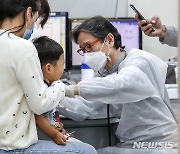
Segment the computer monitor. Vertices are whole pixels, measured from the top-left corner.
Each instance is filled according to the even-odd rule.
[[[36,25],[34,29],[33,33],[30,39],[31,41],[34,38],[41,36],[47,36],[52,39],[59,43],[62,47],[64,51],[65,62],[64,67],[65,68],[67,69],[69,66],[69,60],[68,62],[69,54],[69,37],[67,37],[69,34],[69,27],[68,12],[51,12],[47,22],[46,23],[43,28],[43,30],[39,24],[37,24]],[[38,21],[36,22],[38,23]]]
[[[83,60],[83,57],[79,55],[76,51],[79,49],[79,45],[77,44],[73,41],[71,43],[71,47],[72,51],[71,49],[72,54],[71,52],[72,57],[72,61],[71,68],[74,69],[79,69]],[[85,19],[72,19],[70,20],[71,24],[71,30],[75,27],[81,24]]]
[[[142,49],[142,33],[138,25],[137,26],[137,21],[133,18],[109,18],[111,19],[107,19],[117,28],[118,31],[121,35],[122,42],[122,46],[126,46],[128,48],[137,48]],[[72,41],[71,47],[72,49],[72,69],[80,69],[81,64],[83,59],[83,57],[79,55],[76,51],[78,50],[79,46],[75,43]],[[71,29],[72,29],[76,26],[82,23],[85,19],[71,19]]]
[[[113,26],[117,28],[118,32],[121,34],[122,46],[126,46],[128,48],[137,48],[142,49],[142,33],[137,23],[139,22],[133,18],[115,18],[113,19],[109,19],[109,20],[112,24]]]

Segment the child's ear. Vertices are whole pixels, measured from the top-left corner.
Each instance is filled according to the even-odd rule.
[[[48,63],[45,65],[45,69],[46,73],[49,73],[51,70],[51,65],[52,64]]]
[[[52,70],[51,69],[51,66],[49,64],[48,66],[48,71]]]

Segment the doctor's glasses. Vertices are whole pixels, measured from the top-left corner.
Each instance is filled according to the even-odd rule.
[[[93,46],[100,40],[96,39],[95,41],[87,43],[86,44],[83,48],[79,48],[77,51],[81,56],[85,56],[84,55],[85,52],[89,52],[92,51],[92,46]]]

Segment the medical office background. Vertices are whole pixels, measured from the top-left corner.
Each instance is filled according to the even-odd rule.
[[[178,0],[170,0],[172,1],[166,0],[48,0],[51,7],[51,12],[68,12],[69,19],[87,18],[92,17],[96,15],[101,15],[108,18],[121,18],[134,17],[135,13],[133,11],[129,6],[129,4],[133,4],[141,13],[145,18],[150,19],[153,15],[158,15],[164,25],[174,26],[178,27]],[[142,34],[142,49],[151,53],[157,56],[166,62],[171,61],[170,63],[175,61],[175,64],[178,65],[177,61],[178,55],[178,48],[174,47],[170,47],[166,45],[160,44],[158,38],[149,37]],[[169,92],[170,97],[174,98],[178,97],[177,85],[175,85],[175,90],[170,87]],[[176,76],[177,81],[178,70],[178,67],[175,68]],[[83,72],[81,69],[81,80]]]
[[[178,0],[49,0],[50,5],[53,12],[65,11],[69,12],[69,18],[86,18],[91,17],[97,15],[101,15],[105,17],[111,18],[118,17],[116,18],[125,17],[134,17],[134,13],[130,7],[129,6],[130,3],[134,4],[136,7],[142,14],[145,18],[150,18],[155,15],[158,15],[161,19],[163,24],[168,25],[172,25],[177,26],[178,24]],[[162,59],[162,60],[166,61],[170,58],[179,56],[178,55],[177,48],[169,47],[166,45],[162,45],[158,42],[158,38],[152,38],[148,37],[143,34],[143,41],[142,39],[143,45],[142,43],[143,50],[150,52],[156,55]]]
[[[51,8],[51,12],[68,12],[69,19],[87,18],[92,17],[96,15],[101,15],[108,18],[121,18],[134,17],[135,14],[129,6],[132,3],[141,13],[144,17],[148,19],[155,15],[158,15],[164,25],[174,26],[178,27],[178,14],[179,16],[178,9],[179,1],[177,0],[121,0],[48,0]],[[158,38],[154,38],[146,36],[142,33],[142,49],[151,53],[157,56],[167,63],[170,59],[173,63],[175,60],[177,65],[178,52],[178,48],[172,47],[166,46],[168,45],[163,45],[159,42]],[[177,117],[178,109],[178,88],[177,84],[173,84],[169,87],[167,86],[168,91],[172,104],[173,109]],[[109,143],[104,143],[100,146],[99,143],[94,143],[88,140],[83,140],[89,143],[96,147],[103,146]],[[73,126],[78,125],[78,129],[80,127],[79,124],[73,123],[71,122]],[[72,73],[71,77],[74,75],[72,70],[67,70]],[[94,130],[98,132],[96,127]],[[89,129],[82,129],[86,131]],[[87,125],[84,122],[83,125]],[[65,125],[67,129],[68,125]],[[79,138],[82,140],[85,138]],[[75,135],[78,137],[78,134]],[[90,136],[85,136],[88,137]]]

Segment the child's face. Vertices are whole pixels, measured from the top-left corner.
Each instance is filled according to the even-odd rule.
[[[56,80],[59,80],[61,77],[63,73],[64,69],[64,54],[62,54],[59,58],[59,59],[56,63],[55,65],[49,64],[49,63],[42,67],[42,68],[44,79],[45,80],[47,81],[47,79],[50,83]]]

